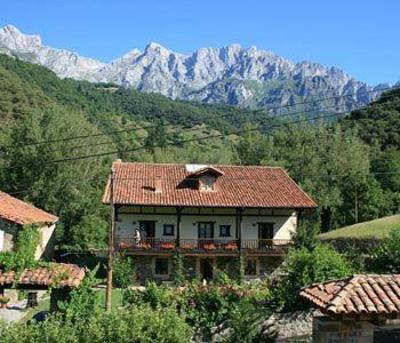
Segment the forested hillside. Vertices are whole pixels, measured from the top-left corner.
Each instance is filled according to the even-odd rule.
[[[226,106],[215,106],[173,101],[159,95],[145,94],[107,84],[95,84],[70,80],[61,80],[44,68],[0,55],[0,189],[59,215],[61,219],[58,235],[59,242],[70,247],[82,248],[95,247],[104,244],[107,230],[107,210],[100,201],[112,159],[117,158],[133,161],[223,163],[269,165],[283,166],[320,205],[315,221],[320,221],[324,230],[393,213],[400,202],[399,110],[400,96],[399,91],[388,92],[377,102],[339,122],[329,123],[323,121],[283,123],[266,117],[265,112],[249,112]],[[274,124],[274,130],[260,132],[255,126],[260,122]],[[242,130],[241,134],[225,134],[236,129]]]

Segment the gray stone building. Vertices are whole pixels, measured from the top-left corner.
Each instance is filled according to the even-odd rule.
[[[306,287],[301,291],[300,295],[309,301],[320,311],[321,315],[315,316],[313,323],[313,343],[400,343],[400,275],[355,275],[348,278],[320,283]]]

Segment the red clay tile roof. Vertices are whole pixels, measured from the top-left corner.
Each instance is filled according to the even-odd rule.
[[[55,263],[47,267],[30,268],[23,270],[18,279],[19,280],[15,280],[16,274],[14,271],[2,272],[0,270],[0,285],[11,285],[16,281],[16,285],[31,286],[42,286],[46,287],[50,286],[59,288],[64,287],[75,287],[79,285],[83,279],[86,273],[85,269],[73,264]]]
[[[357,275],[342,280],[330,281],[311,285],[302,289],[300,295],[310,301],[324,313],[334,315],[384,314],[396,314],[400,313],[400,275]]]
[[[218,207],[255,207],[278,208],[316,208],[316,204],[288,175],[283,169],[276,167],[244,166],[226,166],[220,165],[212,166],[223,173],[216,181],[216,191],[201,191],[193,186],[193,180],[188,178],[192,173],[187,171],[184,164],[157,164],[114,162],[113,166],[115,170],[114,195],[114,204],[167,206]],[[161,192],[154,192],[155,187],[154,182],[157,177],[161,177]],[[104,204],[109,202],[109,181],[103,199]]]
[[[38,223],[53,223],[58,221],[58,217],[48,213],[30,204],[20,200],[11,196],[6,193],[0,191],[0,219],[2,219],[22,225]]]
[[[213,174],[219,176],[224,175],[224,173],[220,170],[214,167],[210,166],[206,166],[188,175],[187,177],[196,177],[209,173],[209,174]]]

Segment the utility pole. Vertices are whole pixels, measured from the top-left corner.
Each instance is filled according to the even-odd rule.
[[[114,194],[114,184],[115,174],[114,176],[115,171],[113,167],[111,168],[110,185],[109,189],[110,213],[110,225],[108,247],[108,253],[107,274],[106,297],[106,302],[105,307],[107,312],[111,312],[112,302],[112,276],[113,268],[114,246],[114,241],[115,221],[115,217],[114,200],[113,202]]]

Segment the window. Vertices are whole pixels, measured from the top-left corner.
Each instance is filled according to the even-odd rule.
[[[268,240],[273,239],[274,235],[274,223],[258,223],[258,231],[259,239],[266,240]]]
[[[200,190],[205,191],[213,191],[214,189],[215,177],[209,176],[202,176],[199,180],[200,186]]]
[[[253,258],[254,259],[247,259],[245,266],[245,275],[252,276],[256,276],[257,274],[257,259]]]
[[[231,227],[230,225],[220,225],[220,237],[230,237],[231,235],[231,231],[230,233]]]
[[[163,235],[166,236],[174,236],[174,225],[172,224],[164,224],[163,229]]]
[[[169,273],[169,260],[166,258],[156,258],[155,261],[155,274],[158,275],[168,275]]]
[[[213,238],[214,236],[214,223],[210,222],[201,222],[199,223],[198,224],[198,238]]]

